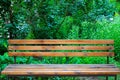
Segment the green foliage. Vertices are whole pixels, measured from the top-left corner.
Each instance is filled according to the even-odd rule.
[[[111,4],[109,0],[91,0],[93,1],[87,0],[66,0],[68,1],[62,0],[51,0],[47,1],[41,0],[24,0],[20,1],[16,0],[1,0],[1,5],[2,12],[1,10],[2,21],[4,21],[4,23],[2,23],[2,28],[8,31],[10,36],[8,37],[13,38],[17,38],[22,39],[27,37],[28,39],[28,36],[32,36],[34,35],[34,38],[38,38],[36,39],[43,38],[67,38],[68,33],[69,31],[69,27],[70,27],[71,30],[71,27],[72,26],[67,27],[69,25],[65,23],[70,20],[66,18],[72,17],[71,18],[74,23],[74,25],[80,26],[81,21],[87,20],[92,21],[100,20],[104,18],[108,18],[112,17],[114,12],[115,12],[115,7],[114,9],[112,2]],[[65,30],[63,29],[65,31],[61,31],[64,27],[68,29]],[[6,5],[6,7],[4,6],[2,5]],[[8,35],[4,35],[2,36],[6,36]],[[68,24],[73,24],[71,23]],[[40,32],[42,33],[39,33]],[[33,34],[30,34],[31,33]]]
[[[57,39],[63,39],[61,38],[66,39],[68,36],[68,34],[72,26],[73,22],[73,18],[68,16],[69,17],[65,17],[65,19],[63,23],[62,23],[60,28],[58,30],[56,34]]]
[[[0,39],[0,55],[3,55],[6,51],[7,53],[7,41],[3,39]]]
[[[9,0],[0,0],[0,8],[1,6],[0,10],[0,14],[3,16],[5,16],[4,12],[5,13],[8,12],[11,4],[11,1]]]
[[[115,42],[115,54],[116,52],[115,60],[120,61],[120,15],[119,17],[120,11],[120,1],[118,0],[0,0],[0,37],[4,39],[0,39],[0,62],[1,70],[7,66],[7,64],[9,64],[13,63],[13,58],[8,56],[7,52],[6,54],[7,48],[7,41],[6,41],[8,38],[13,39],[65,39],[113,39]],[[95,63],[105,63],[106,59],[107,58],[85,57],[69,57],[71,58],[63,57],[52,57],[54,58],[48,57],[39,58],[29,57],[18,57],[17,59],[17,63],[33,63],[37,64],[46,63],[50,64],[51,63],[62,63],[60,64],[67,63],[73,63],[77,64],[86,63],[86,64],[90,63],[94,64]],[[65,79],[74,80],[78,78],[72,78],[56,77],[54,78],[50,77],[49,80],[67,80]],[[5,76],[1,76],[3,80],[6,79]],[[111,59],[111,63],[115,63],[115,61]],[[28,77],[28,79],[33,79],[30,77]],[[39,79],[42,80],[41,76]]]
[[[116,0],[116,7],[120,15],[120,0]]]
[[[82,23],[82,31],[81,38],[84,39],[113,39],[115,41],[115,45],[113,46],[115,46],[116,60],[119,61],[120,61],[120,53],[119,55],[120,51],[119,49],[120,47],[120,22],[119,24],[120,20],[120,16],[118,17],[116,17],[112,20],[114,21],[110,21],[104,20],[100,22],[101,21],[95,22],[97,23],[87,22],[87,21]]]
[[[70,30],[68,35],[68,39],[79,39],[79,26],[77,26],[73,25],[71,30]]]
[[[116,6],[109,1],[110,0],[82,0],[78,2],[80,3],[79,4],[78,8],[79,8],[74,15],[73,13],[73,17],[74,16],[76,20],[75,19],[75,24],[77,22],[78,25],[80,21],[81,23],[81,19],[83,21],[95,21],[104,19],[108,19],[112,17],[114,14],[116,10],[117,9],[113,6]]]

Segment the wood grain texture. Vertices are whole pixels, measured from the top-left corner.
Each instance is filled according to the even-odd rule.
[[[8,46],[8,49],[11,50],[112,50],[115,48],[112,46],[76,46],[71,45],[67,46]]]
[[[8,65],[2,72],[2,74],[9,75],[37,75],[42,76],[40,75],[55,76],[57,75],[62,76],[68,76],[72,75],[72,76],[76,75],[80,75],[78,76],[83,75],[113,75],[120,74],[120,69],[111,64],[35,64],[37,65],[33,64],[10,64],[12,65]]]
[[[44,45],[19,45],[15,46],[17,45],[12,45],[11,47],[11,45],[7,48],[10,50],[9,53],[10,56],[114,56],[114,52],[111,51],[115,48],[112,46],[108,46],[96,45],[92,46],[88,45],[83,46],[77,45],[70,45],[73,44],[113,44],[113,40],[59,40],[55,39],[51,40],[45,39],[41,39],[39,40],[9,40],[9,43],[12,44],[47,44],[46,46]],[[94,51],[89,51],[89,52],[85,50],[92,50]],[[63,44],[70,44],[68,45],[61,45]],[[58,45],[52,45],[53,44],[60,44]],[[17,50],[18,50],[20,51],[14,52]],[[25,50],[24,52],[20,50],[24,50]],[[44,52],[42,51],[40,50],[44,50]],[[67,50],[71,50],[71,52],[69,51]],[[75,51],[76,49],[77,51],[76,53]],[[31,50],[33,51],[28,51]],[[48,45],[49,43],[50,45]],[[73,49],[74,51],[72,51]],[[102,51],[99,51],[100,50]],[[103,51],[104,50],[106,51]]]
[[[60,56],[71,56],[69,57],[78,56],[85,56],[83,57],[90,56],[114,56],[114,52],[112,52],[114,48],[113,46],[107,46],[115,43],[114,42],[113,40],[51,40],[43,39],[45,40],[39,39],[41,40],[10,40],[8,41],[10,45],[9,45],[8,50],[9,48],[9,56],[53,56],[51,57]],[[112,64],[9,64],[1,73],[1,74],[8,75],[13,75],[30,76],[28,75],[37,76],[72,76],[89,75],[113,75],[120,74],[120,69],[115,66]],[[79,52],[75,52],[71,51],[72,52],[65,52],[68,50],[76,50]],[[86,44],[85,46],[75,45],[70,45],[73,44]],[[34,44],[36,45],[18,45],[20,44]],[[40,45],[38,46],[37,44],[47,44],[46,46],[44,45]],[[87,44],[98,44],[96,45],[89,45]],[[68,45],[61,45],[63,44],[70,44]],[[99,44],[103,44],[103,46],[101,45],[97,45]],[[16,45],[11,45],[12,44],[18,44]],[[88,50],[92,52],[90,52],[86,51]],[[40,51],[43,50],[44,50],[44,52]],[[55,44],[59,44],[60,45],[57,45]],[[57,52],[54,51],[57,50]],[[25,50],[24,52],[22,51]],[[109,45],[106,45],[107,44]],[[52,51],[49,51],[50,50]]]
[[[29,40],[27,40],[21,39],[23,40],[18,39],[14,40],[16,39],[12,40],[8,40],[9,44],[114,44],[114,41],[112,40],[67,40],[63,39],[65,40],[55,39],[40,39],[38,40],[39,39],[34,40],[36,39],[32,40],[33,39]]]
[[[114,52],[9,52],[9,56],[72,56],[70,57],[75,56],[82,56],[80,57],[85,56],[83,57],[91,56],[114,56]]]

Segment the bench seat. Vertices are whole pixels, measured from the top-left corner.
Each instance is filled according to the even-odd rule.
[[[87,76],[85,75],[113,75],[120,74],[120,69],[116,67],[112,64],[9,64],[2,72],[2,74],[15,76],[16,75],[23,76],[21,75],[26,76],[32,75],[37,76],[57,76],[57,75],[61,76],[65,76],[70,75],[68,76],[72,75],[71,76],[83,75]]]
[[[15,76],[55,76],[105,76],[106,80],[110,79],[107,77],[111,76],[115,77],[115,80],[117,80],[117,75],[119,75],[120,73],[120,68],[118,68],[112,64],[109,64],[109,57],[113,57],[115,56],[114,49],[114,41],[112,40],[88,40],[90,39],[84,40],[79,40],[55,39],[31,39],[27,40],[23,39],[10,39],[12,40],[8,40],[9,45],[8,46],[8,54],[14,58],[14,64],[11,64],[6,67],[2,72],[2,74],[9,76],[8,78],[14,76],[13,78],[17,78]],[[65,57],[66,58],[66,62],[69,61],[69,57],[106,57],[104,59],[106,58],[106,64],[77,64],[73,62],[73,64],[63,64],[65,63],[59,64],[20,64],[16,62],[17,57],[31,57],[29,56],[36,57],[41,57],[41,63],[44,59],[44,57]],[[57,59],[59,62],[59,58]],[[98,60],[97,58],[96,60]]]

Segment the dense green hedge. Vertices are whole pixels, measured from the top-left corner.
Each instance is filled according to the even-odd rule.
[[[89,22],[83,22],[82,25],[82,30],[81,39],[113,39],[114,40],[114,44],[115,50],[114,50],[116,55],[114,56],[117,58],[114,58],[118,61],[120,61],[120,15],[119,17],[115,17],[114,16],[113,21],[109,21],[105,20],[96,22],[95,23]]]
[[[114,47],[115,45],[115,57],[110,59],[110,62],[115,64],[116,60],[118,63],[120,60],[120,8],[120,1],[118,0],[66,0],[0,0],[0,39],[1,37],[0,41],[0,69],[2,70],[9,64],[13,63],[13,58],[8,56],[7,52],[7,48],[8,44],[7,41],[9,38],[12,39],[113,39],[115,42]],[[83,57],[65,58],[67,57],[59,58],[60,57],[56,58],[57,57],[51,58],[45,57],[41,59],[42,58],[24,57],[18,57],[17,59],[17,63],[37,63],[35,64],[42,63],[77,63],[75,64],[84,63],[104,63],[106,62],[106,58],[99,58],[93,57],[87,58]],[[60,79],[67,80],[65,79],[74,80],[74,79],[78,80],[78,78],[62,78],[58,77],[52,78],[50,76],[49,80],[62,80]],[[0,78],[4,80],[7,78],[3,75]],[[116,65],[119,66],[120,62]],[[31,77],[29,78],[28,76],[28,79],[32,79]],[[38,79],[41,80],[41,78]]]

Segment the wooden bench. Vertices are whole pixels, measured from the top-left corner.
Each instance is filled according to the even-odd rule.
[[[112,40],[63,40],[55,39],[51,40],[47,39],[42,39],[36,40],[38,39],[32,40],[18,40],[14,39],[12,40],[8,40],[9,44],[8,48],[9,52],[8,51],[9,56],[13,56],[15,61],[15,64],[9,64],[1,73],[8,76],[107,76],[106,79],[108,79],[108,76],[115,76],[115,80],[117,80],[117,74],[120,74],[120,69],[118,68],[113,64],[108,64],[109,62],[109,57],[114,56],[114,51],[113,53],[114,48],[113,43],[114,45],[114,41]],[[16,57],[19,56],[39,56],[43,56],[62,57],[73,57],[77,56],[82,57],[97,56],[106,57],[107,63],[105,64],[16,64]]]

